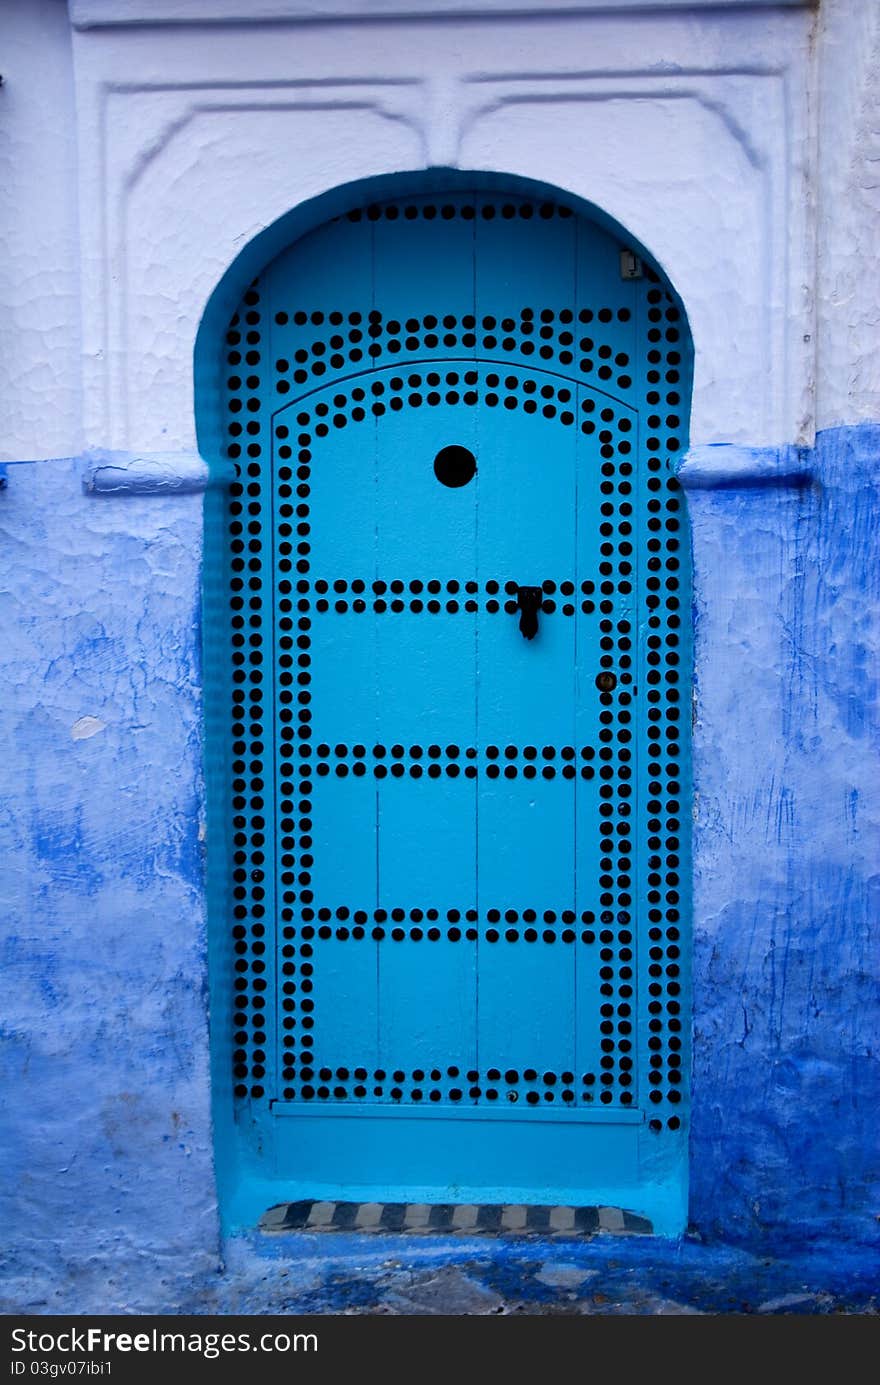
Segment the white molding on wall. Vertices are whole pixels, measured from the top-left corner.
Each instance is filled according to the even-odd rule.
[[[772,445],[812,438],[812,226],[807,188],[811,147],[806,96],[811,16],[798,9],[651,15],[507,18],[504,22],[424,25],[313,25],[286,32],[259,26],[205,28],[198,44],[182,43],[170,28],[91,29],[75,35],[82,248],[86,444],[119,450],[186,451],[194,447],[192,350],[201,315],[216,284],[247,242],[293,207],[340,184],[373,175],[442,165],[507,172],[553,183],[604,208],[656,255],[686,302],[697,351],[692,441]]]
[[[813,8],[820,0],[542,0],[449,0],[68,0],[72,24],[79,29],[166,24],[203,24],[288,22],[309,23],[344,20],[421,19],[439,17],[471,18],[531,15],[545,19],[556,15],[645,13],[690,10]]]
[[[461,100],[461,135],[456,154],[464,167],[493,169],[498,142],[480,123],[502,129],[521,153],[517,170],[570,188],[571,144],[558,138],[576,110],[591,125],[594,147],[584,152],[578,191],[614,216],[650,249],[670,275],[688,310],[697,353],[692,422],[693,442],[783,443],[812,437],[812,356],[802,348],[811,336],[811,305],[802,299],[811,227],[789,201],[791,80],[785,65],[770,61],[717,70],[683,69],[674,73],[634,72],[478,79]],[[786,282],[792,250],[803,236],[801,283]],[[530,151],[526,125],[539,156],[524,166]],[[670,143],[680,134],[678,170]],[[534,139],[542,116],[546,131],[544,141]],[[754,122],[754,110],[763,110],[766,126]],[[594,159],[603,146],[613,157]],[[513,121],[516,108],[523,113],[519,127]]]

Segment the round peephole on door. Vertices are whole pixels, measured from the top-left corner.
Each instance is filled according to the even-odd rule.
[[[434,473],[440,483],[451,488],[462,488],[471,481],[477,470],[476,460],[472,452],[460,445],[447,445],[438,452],[434,460]]]

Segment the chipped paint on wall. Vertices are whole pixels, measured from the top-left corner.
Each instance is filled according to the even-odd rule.
[[[111,1308],[239,1301],[254,1248],[218,1279],[220,1260],[209,1105],[198,593],[202,532],[200,498],[190,494],[131,496],[117,502],[83,492],[84,459],[19,467],[0,508],[6,564],[3,664],[7,734],[6,865],[0,883],[5,924],[2,1073],[8,1124],[2,1170],[5,1276],[11,1301],[49,1311],[62,1294]],[[809,486],[690,488],[696,576],[697,693],[695,706],[696,848],[695,1050],[691,1219],[714,1245],[739,1238],[754,1252],[828,1234],[851,1244],[876,1238],[878,1031],[875,924],[880,806],[876,790],[878,602],[877,488],[880,424],[823,433],[808,460]],[[99,735],[71,736],[85,717],[104,724]]]
[[[198,839],[202,798],[199,671],[199,581],[202,498],[152,496],[111,503],[83,494],[84,461],[69,460],[14,467],[14,481],[2,498],[4,754],[2,917],[2,1077],[5,1113],[0,1200],[6,1292],[15,1303],[43,1287],[47,1312],[56,1286],[117,1282],[136,1296],[145,1262],[165,1278],[171,1299],[177,1284],[214,1273],[218,1259],[209,1105],[202,846]]]
[[[877,792],[880,619],[880,509],[880,426],[866,425],[822,432],[807,459],[810,485],[689,488],[696,590],[695,808],[694,1109],[692,1136],[692,1215],[706,1231],[755,1239],[768,1227],[784,1228],[786,1238],[808,1238],[824,1223],[854,1237],[875,1237],[880,1156],[875,1116],[880,1095],[877,904],[880,887],[880,796]]]

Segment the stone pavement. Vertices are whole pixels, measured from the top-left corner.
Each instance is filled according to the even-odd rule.
[[[677,1243],[647,1236],[575,1238],[537,1236],[503,1237],[383,1235],[301,1231],[234,1239],[226,1244],[224,1269],[212,1293],[176,1307],[180,1312],[472,1315],[543,1314],[780,1314],[877,1313],[880,1309],[880,1257],[876,1248],[820,1244],[759,1256],[731,1246],[708,1245],[691,1236]]]

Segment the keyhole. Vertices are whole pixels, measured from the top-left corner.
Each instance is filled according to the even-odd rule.
[[[453,444],[442,448],[437,454],[434,460],[434,474],[441,483],[450,488],[459,488],[471,481],[476,472],[476,460],[472,452],[462,446]]]

